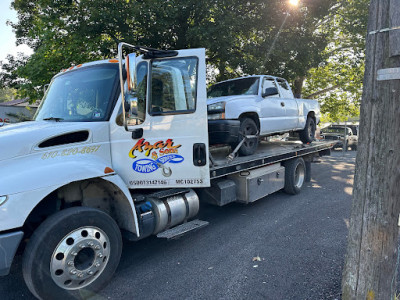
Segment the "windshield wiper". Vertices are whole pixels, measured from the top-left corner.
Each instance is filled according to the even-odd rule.
[[[63,118],[55,117],[48,117],[50,118],[45,118],[42,120],[47,121],[51,121],[52,120],[58,122],[64,120]]]

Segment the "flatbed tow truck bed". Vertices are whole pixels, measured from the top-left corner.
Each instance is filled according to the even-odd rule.
[[[212,158],[212,163],[210,167],[210,178],[215,179],[242,171],[261,167],[298,157],[311,158],[317,156],[330,155],[330,151],[335,143],[323,141],[316,141],[309,144],[304,144],[299,141],[260,141],[260,142],[256,151],[253,155],[240,157],[235,157],[231,162],[227,157],[230,151],[230,147],[211,147],[210,151]]]

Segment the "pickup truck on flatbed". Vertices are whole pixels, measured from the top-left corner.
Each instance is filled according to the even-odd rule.
[[[234,148],[239,144],[243,136],[250,135],[256,136],[246,140],[239,149],[240,155],[249,155],[254,153],[258,144],[258,137],[280,134],[291,131],[299,133],[300,140],[304,143],[311,143],[315,138],[316,125],[320,122],[320,108],[317,100],[295,98],[287,81],[282,78],[266,75],[253,75],[220,82],[213,85],[208,89],[208,112],[210,139],[210,144],[228,143]]]
[[[160,238],[175,238],[207,225],[205,221],[193,219],[198,214],[200,201],[207,201],[220,206],[235,202],[250,203],[281,189],[290,194],[298,194],[310,174],[310,165],[314,157],[329,154],[332,142],[314,142],[308,145],[297,142],[269,143],[262,141],[255,154],[242,157],[233,156],[229,147],[209,147],[207,121],[205,49],[165,51],[133,46],[122,43],[118,46],[119,60],[104,60],[71,67],[54,76],[33,121],[0,127],[0,168],[5,175],[0,182],[0,275],[8,275],[17,248],[22,252],[22,269],[25,282],[34,296],[41,299],[78,299],[105,286],[117,268],[122,250],[122,237],[134,241],[154,235]],[[123,57],[123,46],[143,55],[137,56],[133,53]]]

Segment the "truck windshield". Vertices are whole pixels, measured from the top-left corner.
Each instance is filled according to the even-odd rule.
[[[47,120],[77,122],[77,121],[90,122],[103,121],[108,119],[118,85],[118,64],[101,64],[68,72],[56,77],[52,82],[34,118],[36,121],[43,120]]]
[[[258,93],[259,81],[259,77],[250,77],[248,78],[244,78],[218,83],[210,87],[207,94],[207,98],[213,98],[225,96],[244,95],[257,95]]]

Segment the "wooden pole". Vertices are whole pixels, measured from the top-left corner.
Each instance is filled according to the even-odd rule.
[[[371,0],[368,28],[364,85],[360,119],[360,136],[356,164],[352,211],[349,232],[346,262],[343,272],[342,287],[342,299],[394,299],[396,291],[396,274],[398,266],[398,222],[400,210],[400,38],[400,0]]]

